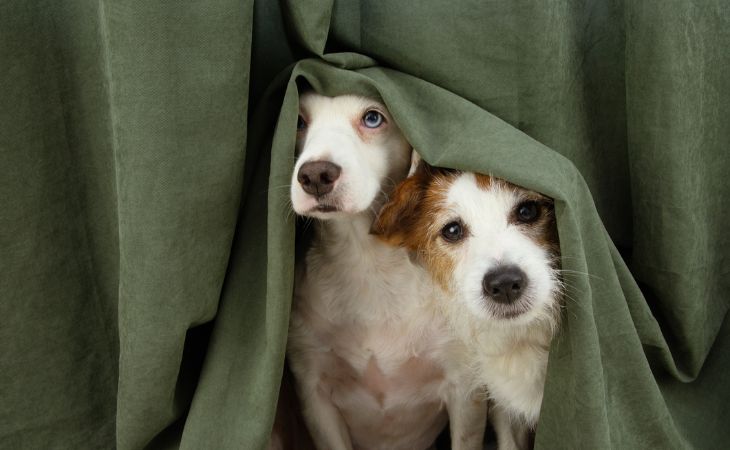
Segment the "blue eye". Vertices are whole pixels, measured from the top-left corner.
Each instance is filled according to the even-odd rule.
[[[383,115],[377,111],[373,110],[369,110],[363,115],[362,120],[363,125],[369,128],[377,128],[381,126],[384,121]]]
[[[297,130],[303,130],[305,127],[306,129],[306,123],[302,116],[300,115],[298,116],[297,125]]]

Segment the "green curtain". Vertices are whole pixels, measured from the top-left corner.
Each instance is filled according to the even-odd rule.
[[[724,375],[730,368],[730,293],[730,180],[730,3],[719,1],[488,1],[224,0],[213,2],[131,1],[8,1],[0,3],[0,449],[160,448],[209,449],[263,448],[271,426],[282,367],[292,283],[295,225],[287,201],[297,110],[297,82],[305,80],[324,94],[357,93],[382,97],[411,143],[433,164],[494,174],[555,197],[568,290],[562,332],[553,344],[536,448],[724,448],[730,438],[730,384]]]

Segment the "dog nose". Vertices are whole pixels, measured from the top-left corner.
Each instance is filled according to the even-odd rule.
[[[483,289],[485,296],[490,298],[499,303],[507,304],[515,302],[521,296],[528,284],[527,277],[521,269],[513,265],[496,268],[488,272],[483,279]]]
[[[316,161],[303,164],[300,168],[297,175],[297,179],[305,192],[318,197],[328,193],[333,190],[335,182],[339,177],[341,172],[341,167],[333,163],[326,161]]]

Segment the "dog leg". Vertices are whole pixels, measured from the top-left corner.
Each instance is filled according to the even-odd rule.
[[[527,450],[529,447],[529,430],[526,425],[517,420],[513,420],[505,410],[495,405],[492,409],[493,425],[497,436],[498,450]]]
[[[317,449],[324,450],[352,450],[352,444],[346,424],[340,413],[336,407],[316,386],[311,386],[302,397],[303,411],[303,415],[308,428]]]
[[[467,392],[454,386],[450,391],[447,400],[447,409],[449,417],[452,450],[464,450],[481,449],[483,445],[484,436],[487,419],[488,402],[483,396],[473,392]]]

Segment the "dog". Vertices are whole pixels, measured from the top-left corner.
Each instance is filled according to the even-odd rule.
[[[562,288],[559,265],[560,252],[553,202],[550,198],[491,176],[432,167],[421,160],[414,174],[399,185],[373,225],[373,233],[389,244],[409,250],[450,299],[442,305],[454,331],[469,346],[472,389],[486,389],[493,406],[490,410],[500,449],[521,449],[529,447],[531,434],[537,423],[541,406],[550,343],[559,325]]]
[[[464,352],[433,304],[439,300],[435,295],[440,292],[423,269],[413,263],[405,250],[384,244],[370,233],[372,221],[396,183],[407,176],[412,149],[383,104],[377,100],[349,95],[328,98],[312,91],[301,94],[296,146],[297,158],[292,176],[291,199],[294,212],[313,221],[313,237],[303,262],[297,262],[294,293],[286,355],[295,378],[304,418],[317,449],[429,449],[450,418],[453,448],[481,448],[486,418],[486,402],[466,394],[462,364],[452,364],[452,358]]]

